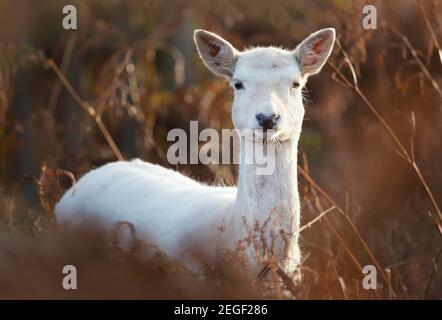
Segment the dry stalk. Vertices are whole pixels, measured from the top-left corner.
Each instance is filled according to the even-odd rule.
[[[115,156],[119,161],[124,160],[123,156],[109,132],[103,122],[101,116],[97,114],[94,108],[88,103],[83,100],[82,99],[66,78],[54,60],[48,59],[46,62],[47,66],[52,70],[68,92],[77,103],[95,122],[110,148]]]
[[[434,222],[442,236],[442,213],[434,195],[415,160],[414,151],[414,143],[412,138],[412,154],[409,153],[394,131],[360,89],[356,80],[352,82],[332,63],[328,61],[328,64],[334,69],[334,75],[338,75],[341,80],[358,95],[373,114],[392,139],[399,150],[398,153],[411,167],[422,185],[432,205],[438,216],[434,221]],[[339,40],[337,38],[336,42],[344,56],[345,61],[355,80],[356,75],[352,63],[346,52],[341,45]],[[410,47],[414,50],[417,59],[421,62],[423,68],[428,71],[425,66],[419,58],[413,47]],[[406,37],[401,38],[411,46],[411,45]],[[437,87],[441,96],[442,98],[442,92],[440,92],[440,88]],[[428,78],[432,79],[431,74]]]

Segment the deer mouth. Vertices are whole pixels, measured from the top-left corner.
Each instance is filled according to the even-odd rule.
[[[269,130],[258,129],[254,130],[254,139],[258,141],[272,142],[275,141],[275,142],[279,140],[279,138],[281,138],[283,134],[283,132],[279,130],[273,130],[275,129]]]

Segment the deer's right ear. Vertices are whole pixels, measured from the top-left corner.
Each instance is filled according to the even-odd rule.
[[[232,77],[234,72],[238,51],[227,41],[215,34],[204,30],[195,30],[194,35],[194,39],[199,55],[209,70],[216,74],[228,77]]]
[[[321,69],[330,55],[335,41],[335,29],[331,28],[326,28],[313,33],[300,43],[295,50],[295,56],[300,68],[301,74],[307,76],[318,73]]]

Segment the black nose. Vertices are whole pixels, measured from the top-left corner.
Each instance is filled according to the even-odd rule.
[[[260,126],[265,130],[270,129],[274,129],[277,125],[278,122],[280,118],[280,116],[275,114],[267,115],[265,115],[261,113],[260,113],[256,115],[256,118],[258,122],[259,126]]]

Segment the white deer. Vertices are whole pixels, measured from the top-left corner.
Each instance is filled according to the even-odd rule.
[[[256,144],[274,144],[275,150],[272,160],[275,166],[273,174],[258,175],[255,164],[240,163],[237,187],[210,186],[198,182],[175,171],[139,160],[113,162],[91,171],[82,177],[77,184],[65,193],[55,209],[58,221],[78,221],[83,218],[97,218],[110,228],[119,221],[126,221],[135,226],[137,237],[155,245],[170,257],[182,260],[190,259],[186,255],[191,248],[214,257],[217,248],[234,249],[238,242],[245,239],[250,231],[245,222],[266,221],[272,211],[278,218],[268,225],[267,236],[271,233],[278,235],[280,230],[284,230],[284,245],[274,252],[287,274],[293,274],[300,261],[300,253],[297,234],[300,224],[300,203],[297,181],[297,147],[304,115],[304,109],[301,91],[309,76],[319,72],[331,53],[335,38],[335,29],[327,28],[311,34],[292,51],[273,47],[259,47],[239,52],[228,42],[216,34],[202,30],[195,30],[194,38],[200,57],[211,71],[228,79],[234,91],[232,114],[235,129],[259,130],[252,141]],[[261,262],[253,255],[247,254],[252,270],[258,270]],[[240,159],[245,156],[244,144],[240,143]],[[273,129],[274,135],[264,135],[261,131]]]

